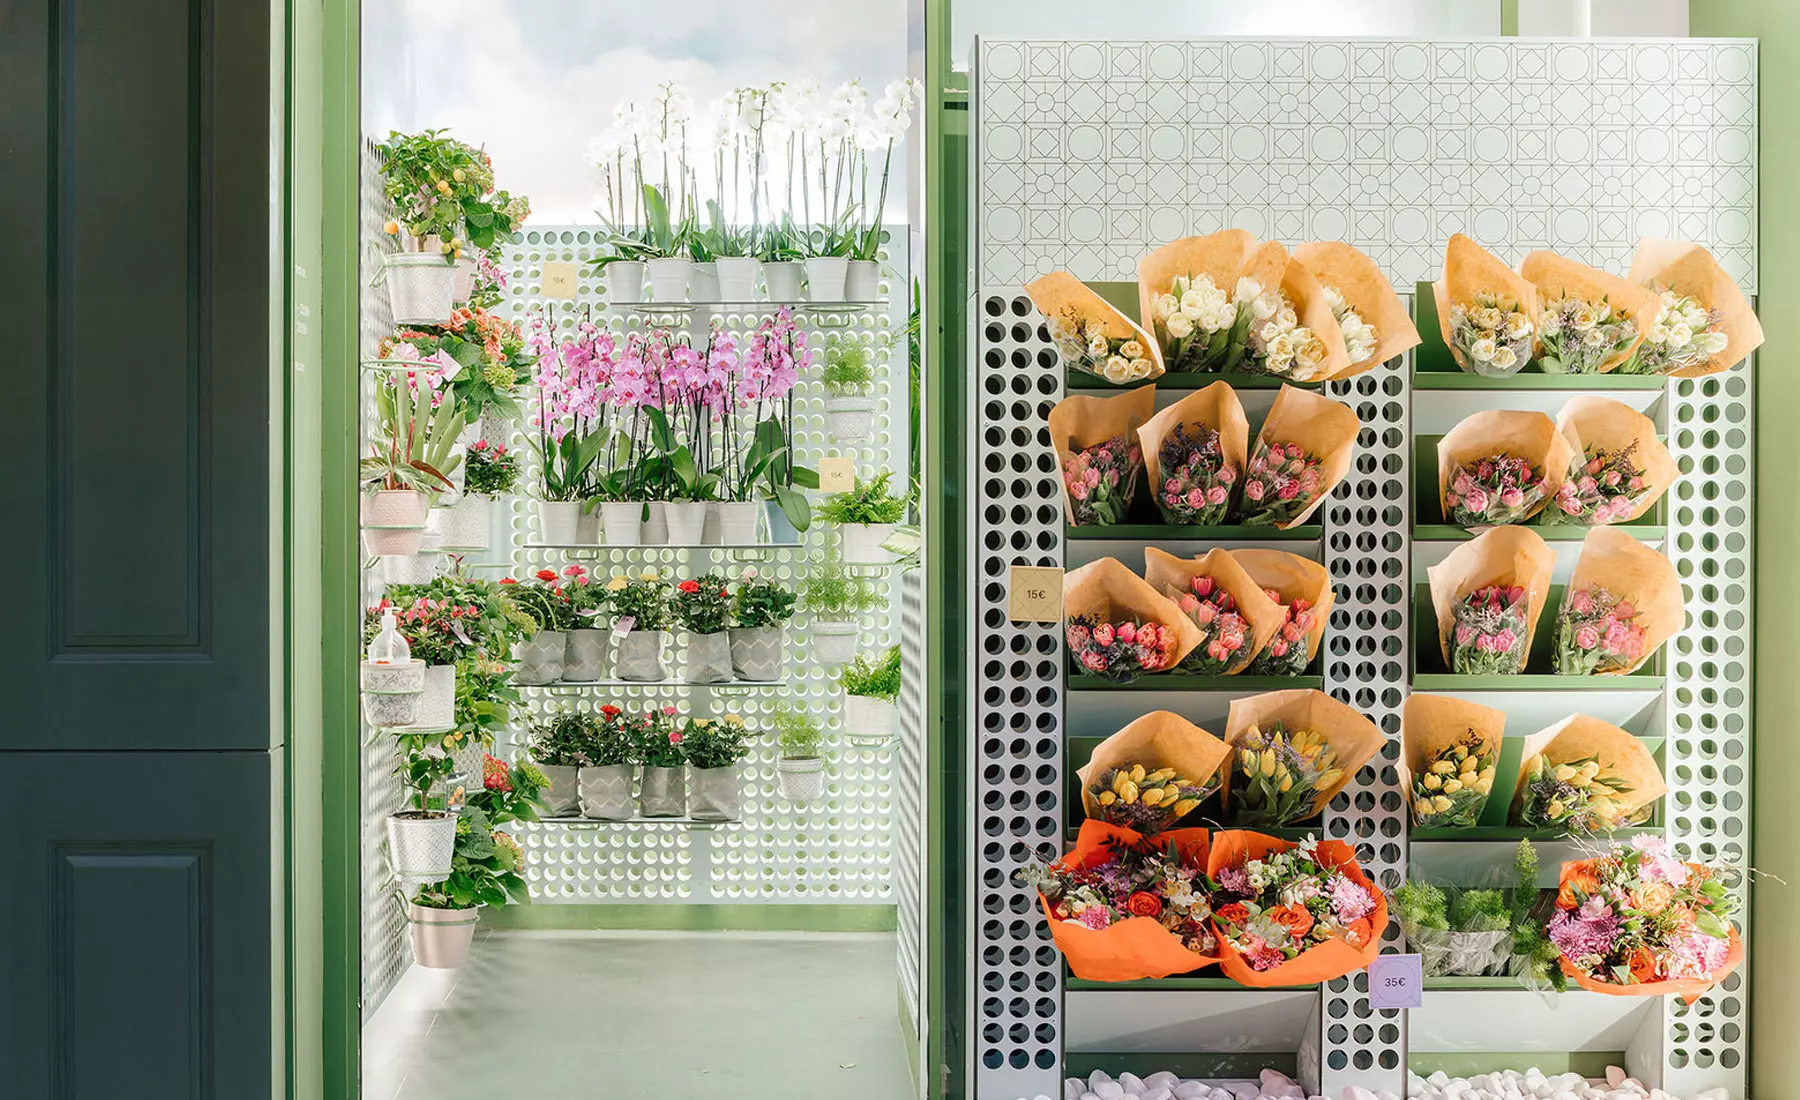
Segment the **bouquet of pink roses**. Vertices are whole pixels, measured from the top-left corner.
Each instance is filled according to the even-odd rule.
[[[1192,425],[1177,424],[1162,441],[1159,456],[1162,483],[1156,487],[1156,502],[1166,522],[1181,525],[1215,526],[1223,522],[1239,472],[1226,461],[1220,443],[1220,433],[1204,424]]]
[[[1308,452],[1299,443],[1259,441],[1249,461],[1236,512],[1237,520],[1246,525],[1281,525],[1308,511],[1321,494],[1323,485],[1320,458]]]
[[[1541,507],[1549,489],[1549,481],[1524,458],[1501,454],[1479,459],[1471,465],[1461,465],[1452,470],[1450,486],[1443,499],[1447,523],[1461,527],[1495,526],[1519,522]]]

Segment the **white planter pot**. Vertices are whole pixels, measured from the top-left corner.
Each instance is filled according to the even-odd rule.
[[[614,306],[642,303],[646,269],[643,261],[617,261],[606,266],[606,290],[608,304]]]
[[[797,545],[804,541],[802,534],[788,517],[777,500],[770,498],[762,502],[767,525],[766,533],[766,542],[773,545]]]
[[[627,547],[643,545],[642,530],[643,501],[604,501],[599,504],[599,511],[604,532],[606,545],[610,547]]]
[[[790,802],[804,803],[813,802],[823,797],[825,788],[825,761],[819,758],[803,759],[790,759],[782,758],[777,765],[782,796]]]
[[[415,961],[422,967],[436,969],[458,969],[466,962],[479,916],[479,908],[457,910],[428,908],[409,903],[407,913],[409,942]]]
[[[409,810],[387,817],[387,828],[390,859],[396,879],[403,885],[414,886],[444,881],[450,874],[458,816],[448,811],[425,811]]]
[[[826,398],[827,430],[832,441],[843,443],[863,442],[872,438],[874,431],[876,404],[875,398],[846,396]]]
[[[366,493],[361,497],[360,518],[365,545],[370,554],[385,555],[416,553],[422,543],[429,507],[428,496],[419,490],[401,489]]]
[[[465,250],[464,255],[453,261],[453,276],[452,299],[453,303],[466,303],[472,297],[477,269],[477,264],[472,251]]]
[[[832,666],[845,664],[856,656],[862,627],[858,623],[827,620],[815,620],[809,632],[815,657],[823,665]]]
[[[720,523],[719,502],[707,502],[703,525],[701,542],[705,545],[713,546],[720,545],[723,541]]]
[[[719,536],[721,545],[749,545],[758,543],[758,520],[763,510],[759,501],[722,501],[715,504],[719,521]]]
[[[742,681],[770,682],[782,680],[786,638],[785,627],[763,627],[759,628],[733,628],[728,633],[733,676]]]
[[[578,528],[582,507],[582,502],[538,500],[537,505],[539,521],[539,537],[543,544],[555,546],[575,545],[579,543]]]
[[[640,534],[641,544],[648,546],[660,546],[669,544],[669,533],[666,510],[667,501],[653,500],[644,503],[642,527]]]
[[[679,303],[687,300],[693,264],[690,259],[678,257],[664,257],[647,261],[647,271],[654,301],[658,303]]]
[[[892,738],[896,723],[897,708],[894,702],[884,699],[846,694],[843,699],[843,730],[846,738],[868,741],[886,741]]]
[[[640,783],[639,806],[640,815],[647,818],[662,817],[680,817],[685,815],[687,808],[685,782],[687,769],[683,767],[661,767],[645,766],[642,770]]]
[[[800,301],[803,265],[796,261],[777,261],[763,263],[762,270],[767,300],[778,303],[791,303]]]
[[[849,260],[847,267],[844,296],[847,301],[865,303],[878,301],[880,294],[879,286],[880,274],[879,264],[875,261],[867,260]]]
[[[583,817],[606,820],[629,820],[634,816],[635,804],[633,789],[635,769],[633,765],[582,766],[579,778],[580,808]]]
[[[590,682],[604,679],[610,630],[579,628],[567,632],[561,678],[569,682]]]
[[[708,503],[701,501],[670,501],[663,504],[667,533],[666,544],[673,546],[694,546],[702,544],[705,531]]]
[[[377,573],[384,585],[420,585],[428,583],[437,576],[443,557],[438,551],[433,550],[407,555],[390,555],[381,557]]]
[[[564,675],[564,661],[568,637],[567,632],[556,630],[541,630],[533,636],[518,643],[514,654],[520,665],[514,674],[513,682],[521,686],[541,686],[558,682]]]
[[[829,257],[809,257],[804,261],[807,281],[807,300],[814,302],[841,302],[845,300],[845,285],[849,260],[845,257]]]
[[[720,301],[732,303],[750,302],[755,300],[755,288],[759,265],[757,259],[746,257],[718,257],[715,262],[717,277],[717,289]]]
[[[493,498],[485,494],[466,494],[452,506],[431,509],[428,521],[428,531],[436,534],[439,547],[458,550],[487,550],[491,544],[491,517]]]
[[[590,509],[584,501],[583,509],[579,515],[576,526],[576,544],[584,546],[596,546],[601,544],[602,527],[598,502],[594,502],[594,506]]]
[[[734,679],[729,635],[724,632],[709,634],[688,634],[682,681],[692,684],[728,683]]]
[[[424,687],[419,709],[418,726],[427,729],[449,729],[455,726],[455,705],[456,669],[454,665],[428,665],[425,670]]]
[[[662,659],[668,636],[667,631],[653,630],[633,630],[618,640],[615,664],[615,676],[620,680],[636,682],[652,682],[666,680],[668,676]]]
[[[541,795],[544,815],[555,817],[568,817],[577,815],[580,808],[579,775],[580,767],[572,765],[550,765],[538,764],[548,782]]]
[[[721,300],[721,293],[716,266],[710,262],[698,262],[693,264],[689,277],[688,294],[691,301],[703,303],[715,303]]]
[[[719,821],[739,821],[742,816],[741,765],[733,765],[720,768],[689,768],[689,816],[696,820]]]
[[[424,685],[425,664],[415,660],[400,664],[362,662],[360,668],[361,697],[365,721],[372,727],[389,728],[416,724]]]
[[[890,552],[882,548],[881,543],[892,535],[897,524],[840,524],[839,529],[841,536],[842,559],[847,563],[890,563],[895,559]]]
[[[392,253],[384,256],[383,277],[387,284],[393,321],[398,325],[442,325],[447,323],[451,314],[456,271],[446,255],[433,251]]]

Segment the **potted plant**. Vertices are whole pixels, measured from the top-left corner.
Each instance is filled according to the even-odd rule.
[[[662,659],[671,623],[668,582],[662,580],[655,569],[644,569],[635,578],[616,574],[607,584],[613,617],[613,632],[617,639],[616,672],[617,679],[638,682],[662,681],[668,677]]]
[[[364,719],[372,727],[390,728],[417,724],[420,701],[424,690],[424,662],[412,658],[409,644],[399,630],[396,612],[390,608],[381,612],[377,632],[368,642],[360,673],[360,681]]]
[[[594,682],[605,678],[609,639],[607,609],[609,594],[603,586],[594,582],[585,566],[572,562],[562,569],[562,590],[568,601],[571,615],[563,662],[563,680],[569,682]]]
[[[619,707],[605,703],[595,715],[587,716],[579,782],[581,813],[583,817],[605,820],[628,820],[633,817],[635,804],[633,788],[640,748],[636,720],[626,718]]]
[[[664,400],[679,403],[678,417],[688,426],[692,441],[680,440],[667,412],[661,408],[643,409],[657,456],[652,463],[652,478],[663,486],[666,543],[673,546],[697,546],[702,544],[709,505],[716,500],[723,480],[718,472],[707,468],[695,452],[696,445],[708,454],[715,441],[711,429],[715,414],[712,394],[698,386],[665,386]]]
[[[704,235],[704,246],[715,269],[717,300],[721,302],[741,303],[753,301],[759,266],[759,260],[753,255],[757,233],[755,227],[739,228],[727,224],[717,200],[707,200],[709,225]]]
[[[458,663],[475,651],[481,632],[471,633],[465,623],[480,620],[482,612],[475,604],[455,599],[440,599],[428,594],[432,586],[395,588],[395,595],[406,602],[385,598],[368,610],[365,620],[365,636],[372,639],[379,631],[384,616],[391,612],[414,660],[424,661],[423,689],[419,699],[416,725],[420,728],[447,732],[455,727],[455,700]]]
[[[732,606],[730,592],[724,579],[714,574],[679,581],[669,600],[674,620],[687,634],[683,680],[688,683],[704,684],[730,682],[733,678],[733,667],[727,630]]]
[[[868,203],[869,183],[873,162],[860,134],[856,146],[856,163],[860,170],[861,199],[856,206],[859,222],[851,242],[844,297],[853,302],[873,302],[879,298],[879,266],[882,225],[895,143],[904,140],[917,94],[917,83],[909,78],[891,83],[871,107],[873,137],[885,144],[878,191],[873,205]]]
[[[880,659],[872,661],[862,654],[840,668],[838,676],[843,692],[843,727],[847,738],[885,742],[893,736],[897,711],[897,699],[901,684],[901,651],[897,645],[887,650]]]
[[[553,817],[573,816],[580,808],[579,771],[585,759],[584,754],[593,739],[590,729],[594,717],[578,712],[564,710],[551,715],[546,721],[532,723],[528,753],[546,779],[543,802],[547,814]]]
[[[803,275],[803,235],[788,216],[766,227],[755,245],[761,265],[766,295],[769,301],[779,303],[795,303],[800,300]]]
[[[556,572],[548,568],[538,570],[528,582],[508,584],[512,601],[533,625],[532,631],[514,650],[519,664],[514,681],[523,686],[542,686],[564,679],[568,634],[574,625],[575,612]]]
[[[643,186],[644,218],[643,244],[648,247],[645,262],[654,300],[658,303],[679,303],[687,300],[694,264],[688,252],[696,228],[691,213],[672,214],[666,186],[647,184]],[[681,145],[682,154],[685,158],[685,145]]]
[[[403,326],[379,345],[378,358],[393,364],[417,361],[435,395],[455,402],[469,428],[479,427],[475,437],[503,444],[509,435],[508,425],[522,413],[518,395],[531,378],[539,356],[518,324],[480,306],[454,309],[445,323]]]
[[[733,712],[718,719],[693,717],[686,723],[682,744],[689,766],[690,815],[694,820],[736,821],[742,818],[741,762],[749,753],[749,732],[742,718]]]
[[[519,474],[517,455],[502,444],[479,439],[466,448],[464,459],[465,481],[463,491],[454,505],[431,509],[428,528],[436,532],[439,547],[462,550],[487,550],[491,544],[491,517],[493,500],[510,492],[516,484]]]
[[[753,448],[769,457],[762,467],[762,486],[769,527],[769,542],[783,545],[799,545],[802,532],[810,528],[812,517],[811,504],[802,489],[818,489],[819,482],[816,470],[793,463],[787,430],[779,419],[771,417],[758,424]]]
[[[616,353],[616,344],[604,330],[584,320],[578,327],[576,337],[557,344],[554,317],[533,313],[531,343],[547,350],[542,353],[532,425],[536,430],[530,441],[537,458],[541,481],[538,502],[541,541],[548,546],[580,545],[583,510],[600,457],[612,435],[603,418],[607,408],[603,403],[590,414],[583,412],[583,393],[588,402]]]
[[[458,662],[456,670],[455,728],[448,738],[454,765],[453,775],[478,777],[482,754],[495,745],[498,735],[509,726],[514,708],[523,705],[523,699],[512,681],[512,671],[509,664],[493,659],[480,650]]]
[[[777,766],[781,790],[784,798],[792,802],[803,803],[816,801],[823,796],[826,764],[823,753],[824,731],[817,721],[805,713],[781,704],[772,713],[771,722],[777,734],[779,756]]]
[[[894,560],[893,555],[881,545],[906,517],[908,497],[891,495],[888,488],[893,472],[885,471],[868,481],[858,479],[851,490],[831,496],[819,508],[819,517],[838,526],[841,534],[841,551],[844,561],[855,563],[887,563]]]
[[[432,791],[447,780],[453,769],[451,730],[426,733],[402,732],[395,734],[399,758],[394,770],[407,794],[401,808],[388,815],[387,822],[389,864],[397,881],[404,886],[415,886],[442,880],[450,875],[457,827],[457,813],[450,808],[449,792],[434,799]]]
[[[530,214],[527,200],[496,189],[491,159],[485,152],[446,136],[441,129],[410,135],[393,133],[378,147],[385,193],[395,206],[395,217],[385,226],[403,250],[384,259],[394,317],[399,324],[441,323],[453,301],[467,301],[474,295],[476,250],[488,250],[513,233]],[[448,269],[440,288],[439,269]]]
[[[687,806],[685,782],[687,760],[683,729],[676,719],[677,711],[672,705],[645,713],[644,717],[631,720],[630,731],[635,747],[634,755],[642,764],[639,798],[639,813],[646,818],[685,816]]]
[[[873,436],[876,403],[874,395],[876,380],[875,365],[887,346],[885,336],[872,346],[853,337],[837,334],[827,343],[821,380],[827,390],[826,407],[828,433],[835,442],[865,442]]]
[[[364,492],[360,516],[364,542],[370,553],[380,555],[415,554],[420,549],[432,494],[453,488],[450,476],[462,459],[452,451],[464,424],[452,402],[443,402],[433,414],[429,402],[417,403],[410,380],[392,380],[376,390],[382,437],[359,466]]]
[[[814,560],[807,576],[800,584],[801,605],[813,617],[809,632],[817,659],[824,665],[838,665],[848,661],[855,654],[862,629],[860,619],[865,613],[886,608],[889,602],[867,579],[849,573],[839,557],[829,556]]]
[[[732,670],[738,680],[772,682],[782,679],[787,624],[794,614],[797,596],[789,587],[778,581],[762,579],[754,566],[747,566],[743,572],[731,603],[731,626],[728,632]]]
[[[604,471],[597,472],[586,508],[599,514],[606,545],[610,547],[634,547],[648,544],[645,535],[646,501],[650,491],[649,476],[653,471],[653,458],[641,448],[638,427],[634,422],[629,430],[617,425],[611,430],[609,444],[601,451],[606,460]]]

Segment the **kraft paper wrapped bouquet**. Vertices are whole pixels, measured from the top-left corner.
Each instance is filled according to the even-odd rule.
[[[1317,655],[1335,596],[1328,571],[1318,562],[1284,551],[1254,548],[1233,551],[1233,558],[1282,610],[1280,625],[1246,670],[1255,675],[1302,675]]]
[[[1155,395],[1153,387],[1143,387],[1111,397],[1069,396],[1052,407],[1047,419],[1053,447],[1057,455],[1063,483],[1065,510],[1070,522],[1078,526],[1113,525],[1125,522],[1143,475],[1143,456],[1138,440],[1138,429],[1152,417]]]
[[[1156,378],[1164,373],[1160,350],[1149,336],[1132,321],[1080,281],[1063,271],[1038,278],[1025,288],[1028,295],[1045,319],[1050,338],[1067,367],[1122,385]]]
[[[1094,675],[1127,683],[1143,673],[1165,672],[1177,665],[1199,642],[1198,629],[1180,609],[1116,559],[1101,558],[1064,575],[1065,632],[1072,674]]]
[[[1224,783],[1226,813],[1234,824],[1249,826],[1285,826],[1298,824],[1318,815],[1380,748],[1384,736],[1367,716],[1317,690],[1286,690],[1232,700],[1228,711],[1226,741],[1232,751]]]
[[[1207,675],[1231,675],[1241,672],[1279,630],[1282,615],[1279,605],[1268,597],[1226,550],[1218,547],[1197,558],[1181,558],[1154,547],[1145,547],[1145,579],[1152,589],[1167,597],[1194,623],[1200,639],[1180,665],[1181,671]]]
[[[1569,469],[1549,504],[1538,514],[1537,523],[1545,525],[1563,524],[1595,526],[1628,522],[1646,514],[1680,476],[1679,468],[1648,417],[1619,401],[1585,394],[1568,400],[1557,417],[1557,427],[1570,449]]]
[[[1460,699],[1413,692],[1404,703],[1402,718],[1402,778],[1410,793],[1413,825],[1423,827],[1466,827],[1478,824],[1492,789],[1506,720],[1504,711]]]
[[[1159,411],[1137,430],[1150,492],[1166,523],[1178,525],[1215,526],[1223,523],[1246,466],[1249,426],[1236,393],[1225,382],[1216,382]]]
[[[1676,567],[1665,555],[1632,537],[1625,529],[1598,526],[1587,534],[1555,623],[1555,671],[1561,675],[1626,675],[1638,669],[1686,623],[1683,593]]]
[[[1542,347],[1537,362],[1546,374],[1609,372],[1629,359],[1654,324],[1660,305],[1656,294],[1642,286],[1546,251],[1529,253],[1520,264],[1520,272],[1534,287],[1540,304],[1539,331]]]
[[[1250,255],[1232,293],[1241,318],[1249,318],[1241,353],[1225,369],[1273,376],[1295,383],[1316,384],[1349,372],[1349,355],[1332,305],[1319,281],[1278,242],[1265,242]]]
[[[1541,512],[1570,469],[1570,444],[1547,415],[1537,412],[1509,410],[1487,410],[1468,416],[1442,437],[1438,445],[1438,486],[1444,522],[1469,529],[1520,523]]]
[[[1363,252],[1344,242],[1314,242],[1295,247],[1292,256],[1316,278],[1339,325],[1345,343],[1347,366],[1330,378],[1336,380],[1356,375],[1397,357],[1421,341],[1407,308],[1377,264]]]
[[[1457,364],[1466,372],[1493,377],[1514,375],[1525,367],[1535,352],[1539,309],[1534,285],[1464,235],[1455,233],[1447,244],[1443,277],[1433,287],[1442,337]]]
[[[1604,721],[1584,715],[1574,715],[1526,738],[1511,813],[1511,823],[1525,828],[1583,836],[1605,833],[1645,818],[1666,791],[1666,784],[1650,750],[1631,733]]]
[[[1541,537],[1526,527],[1506,526],[1492,528],[1454,549],[1427,572],[1444,667],[1458,675],[1505,675],[1523,672],[1537,624],[1548,597],[1555,555]]]
[[[1705,248],[1690,243],[1644,238],[1636,249],[1628,281],[1648,287],[1659,293],[1659,310],[1642,343],[1618,369],[1623,373],[1695,377],[1724,371],[1740,362],[1763,343],[1764,334],[1750,302]]]
[[[1087,763],[1079,769],[1085,816],[1151,836],[1170,828],[1218,789],[1222,780],[1221,769],[1229,750],[1222,740],[1170,711],[1155,711],[1139,717],[1095,747]]]
[[[1296,843],[1253,832],[1230,829],[1213,835],[1207,869],[1215,884],[1213,917],[1223,973],[1241,984],[1256,987],[1315,984],[1365,968],[1378,952],[1380,936],[1388,921],[1387,899],[1360,867],[1349,844],[1310,837]]]
[[[1239,276],[1256,245],[1252,235],[1241,229],[1229,229],[1208,236],[1184,238],[1154,249],[1138,263],[1139,310],[1143,329],[1153,332],[1164,363],[1172,373],[1215,372],[1228,369],[1244,355],[1252,314],[1233,300]]]
[[[1349,470],[1360,425],[1356,413],[1341,402],[1288,385],[1282,385],[1253,445],[1231,515],[1236,523],[1287,529],[1304,523]]]

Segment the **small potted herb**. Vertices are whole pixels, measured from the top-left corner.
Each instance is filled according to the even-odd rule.
[[[430,522],[441,548],[461,550],[487,550],[491,544],[491,517],[493,500],[511,492],[519,477],[517,455],[501,444],[478,439],[467,447],[464,457],[465,484],[459,499],[450,507],[432,508]]]
[[[686,815],[687,795],[685,785],[687,756],[683,728],[676,720],[677,710],[671,705],[630,720],[629,729],[635,747],[634,754],[642,765],[639,798],[639,812],[644,818],[679,817]]]
[[[609,594],[601,584],[594,582],[586,567],[572,562],[562,570],[562,589],[572,611],[564,655],[563,680],[570,682],[594,682],[604,678],[610,636],[606,614]]]
[[[866,613],[887,608],[889,602],[868,579],[850,573],[839,558],[828,556],[814,561],[800,588],[800,601],[812,620],[809,632],[817,659],[824,665],[841,665],[855,655],[862,629],[861,618]]]
[[[826,764],[823,753],[824,731],[818,722],[808,715],[782,704],[777,707],[770,719],[777,735],[779,757],[777,767],[783,797],[792,802],[803,803],[816,801],[823,796]]]
[[[895,557],[881,545],[906,517],[908,497],[891,495],[889,487],[893,472],[885,471],[870,480],[857,480],[852,490],[830,496],[819,508],[819,517],[838,526],[841,533],[843,561],[853,563],[890,563]]]
[[[689,768],[690,816],[697,820],[736,821],[742,817],[741,773],[740,763],[749,753],[749,732],[741,716],[729,712],[720,719],[692,718],[686,724],[682,742]]]
[[[360,520],[367,552],[377,555],[408,555],[417,553],[422,542],[432,495],[455,488],[451,479],[462,458],[453,451],[464,420],[452,402],[444,402],[434,414],[428,400],[417,400],[410,385],[392,381],[378,388],[376,400],[381,422],[380,437],[359,467],[364,491]]]
[[[731,608],[730,594],[725,579],[709,574],[698,578],[689,578],[678,583],[670,599],[670,607],[675,622],[687,632],[686,655],[683,680],[688,683],[703,684],[730,682],[733,678],[733,668],[727,631]]]
[[[592,716],[572,711],[564,711],[551,715],[547,721],[532,723],[528,752],[546,778],[543,802],[547,814],[553,817],[573,816],[580,808],[579,771],[584,759],[583,754],[591,739],[590,724],[595,721]]]
[[[617,638],[616,675],[618,679],[637,682],[661,681],[667,679],[663,656],[672,619],[669,607],[669,586],[654,569],[645,569],[636,578],[616,574],[606,585],[613,616],[613,632]]]
[[[579,776],[580,809],[583,817],[604,820],[628,820],[633,817],[635,806],[633,791],[639,748],[635,735],[635,719],[628,719],[617,705],[606,704],[594,715],[586,716],[585,739],[581,749],[582,764]]]
[[[843,691],[843,730],[850,739],[886,742],[894,734],[897,711],[897,699],[901,684],[901,650],[894,645],[875,661],[861,654],[839,670],[838,678]]]
[[[826,407],[828,433],[834,441],[842,443],[864,442],[871,438],[874,431],[876,366],[888,348],[885,335],[878,337],[875,344],[864,343],[858,338],[841,334],[833,337],[826,346],[821,380],[827,390]]]
[[[568,634],[574,623],[574,611],[555,570],[539,569],[526,583],[507,582],[512,601],[533,625],[533,633],[515,647],[515,656],[520,664],[513,681],[523,686],[538,686],[554,683],[564,678]]]
[[[418,888],[407,908],[410,944],[416,961],[426,968],[453,969],[465,962],[480,907],[529,902],[529,890],[524,874],[525,855],[521,844],[500,826],[517,821],[538,821],[537,806],[545,784],[544,774],[529,761],[511,765],[493,756],[483,756],[481,788],[470,795],[460,815],[454,817],[454,847],[446,877]]]
[[[731,603],[731,626],[728,632],[732,667],[736,678],[745,681],[774,682],[782,679],[787,624],[794,614],[798,595],[779,581],[762,579],[754,566],[746,566]]]

